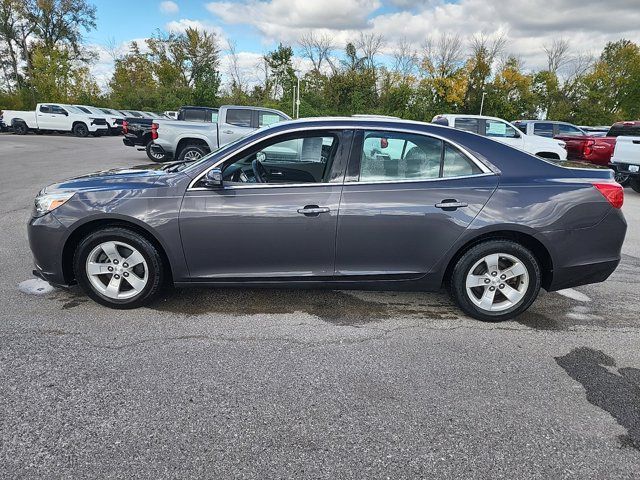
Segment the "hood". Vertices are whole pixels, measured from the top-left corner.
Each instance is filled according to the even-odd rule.
[[[148,188],[162,178],[167,176],[177,174],[166,170],[173,164],[152,164],[116,169],[112,169],[74,177],[64,181],[47,186],[44,191],[48,193],[54,191],[92,191],[99,190]]]

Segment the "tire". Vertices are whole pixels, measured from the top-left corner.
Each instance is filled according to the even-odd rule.
[[[541,282],[541,273],[539,264],[535,257],[528,249],[517,243],[509,240],[489,240],[472,247],[459,258],[454,267],[449,282],[449,290],[454,300],[464,313],[481,321],[496,322],[507,320],[517,316],[529,308],[539,293]],[[489,273],[490,269],[485,261],[487,257],[494,260],[496,253],[499,259],[499,266],[495,276]],[[479,305],[486,296],[493,299],[488,309]],[[501,278],[501,271],[507,276],[509,271],[520,274],[505,279]],[[468,278],[472,284],[480,284],[476,287],[466,288]],[[502,293],[507,291],[513,298],[513,302]]]
[[[91,135],[94,137],[101,137],[103,135],[101,131],[94,131],[96,132],[91,132]]]
[[[614,178],[617,183],[624,187],[628,186],[630,182],[630,175],[628,174],[623,173],[615,171],[614,174]]]
[[[73,260],[73,270],[78,284],[89,297],[101,305],[116,309],[132,309],[148,304],[160,291],[164,281],[164,267],[161,255],[153,244],[142,236],[126,228],[110,227],[91,233],[82,240],[76,249]],[[135,253],[134,264],[128,266],[126,260],[131,258]]]
[[[148,142],[145,148],[146,154],[149,159],[154,162],[162,162],[169,161],[171,156],[165,153],[160,154],[152,152],[151,148],[152,144],[152,142]]]
[[[28,129],[27,125],[23,122],[18,122],[13,125],[13,132],[18,135],[25,135],[28,133]]]
[[[181,150],[178,156],[177,161],[195,161],[209,153],[208,149],[202,145],[196,144],[188,144]]]
[[[87,125],[81,122],[74,124],[72,130],[73,134],[77,137],[87,137],[89,133],[89,131]]]
[[[640,177],[637,176],[632,178],[629,181],[629,183],[631,187],[636,193],[640,193]]]

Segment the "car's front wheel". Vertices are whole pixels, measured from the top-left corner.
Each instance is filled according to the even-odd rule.
[[[77,137],[87,137],[89,132],[88,128],[85,124],[80,122],[75,124],[72,129],[73,134]]]
[[[541,273],[539,264],[535,257],[528,249],[517,243],[509,240],[490,240],[472,247],[461,256],[454,266],[450,280],[450,291],[457,304],[466,314],[483,321],[502,321],[515,317],[528,309],[538,295],[541,282]]]
[[[163,282],[163,268],[162,257],[154,245],[144,237],[125,228],[111,227],[91,233],[81,241],[76,250],[73,261],[74,273],[79,285],[87,295],[100,304],[113,308],[122,309],[136,308],[147,303],[158,294]]]
[[[630,176],[631,175],[620,172],[615,171],[614,176],[615,181],[621,185],[621,186],[625,187],[629,184],[630,180]]]

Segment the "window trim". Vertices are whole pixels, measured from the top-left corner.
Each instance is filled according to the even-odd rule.
[[[258,184],[223,187],[231,189],[260,188],[276,188],[334,186],[339,185],[363,185],[397,183],[420,183],[438,181],[447,181],[465,178],[474,178],[488,176],[497,176],[500,172],[492,170],[464,147],[456,142],[437,134],[397,127],[369,126],[337,124],[336,125],[314,126],[307,126],[289,130],[276,132],[254,140],[240,149],[230,153],[205,169],[190,182],[185,192],[194,191],[204,191],[215,192],[214,189],[193,186],[209,171],[220,166],[231,157],[237,155],[263,141],[281,135],[318,130],[334,130],[353,131],[355,135],[352,139],[350,152],[345,153],[348,157],[342,182],[286,184]],[[483,173],[479,174],[453,177],[442,177],[431,179],[420,179],[362,182],[347,180],[350,170],[350,157],[356,147],[358,134],[364,131],[385,131],[429,136],[446,142],[458,149],[474,163],[478,166]]]

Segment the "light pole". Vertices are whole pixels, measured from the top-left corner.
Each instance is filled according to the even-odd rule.
[[[296,72],[297,83],[296,94],[297,95],[296,102],[296,108],[295,119],[299,118],[300,98],[300,78],[298,72]]]
[[[482,115],[483,109],[484,101],[486,94],[486,93],[483,88],[482,93],[482,94],[480,110],[479,114]]]

